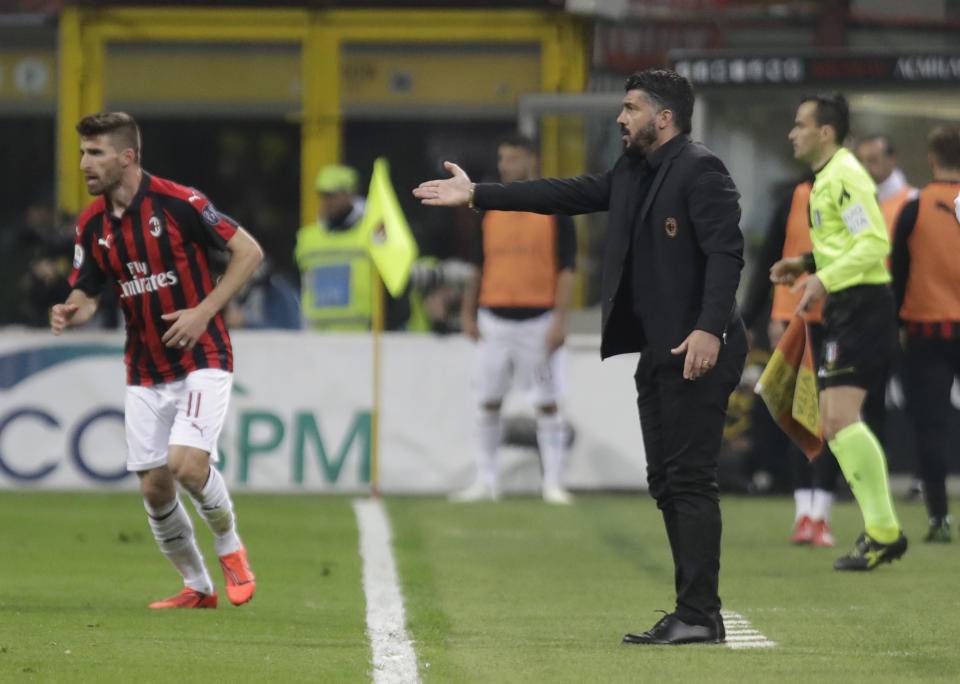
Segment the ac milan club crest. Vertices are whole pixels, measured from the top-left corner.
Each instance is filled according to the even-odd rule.
[[[678,224],[676,219],[672,217],[668,217],[665,222],[664,228],[667,236],[671,238],[675,238],[677,234],[678,230]]]

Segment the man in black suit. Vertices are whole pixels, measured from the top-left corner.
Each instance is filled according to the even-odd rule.
[[[572,215],[600,211],[609,211],[602,284],[602,357],[640,351],[642,355],[635,375],[650,491],[662,513],[674,560],[677,607],[646,632],[624,636],[625,644],[670,644],[723,641],[725,637],[718,592],[721,527],[717,465],[728,398],[739,380],[747,350],[746,334],[734,301],[742,264],[743,239],[739,227],[739,195],[724,165],[706,147],[689,139],[694,99],[690,82],[670,70],[645,70],[627,78],[619,122],[626,149],[610,171],[563,180],[551,178],[504,184],[474,184],[456,164],[445,163],[453,178],[423,182],[413,193],[425,204]]]

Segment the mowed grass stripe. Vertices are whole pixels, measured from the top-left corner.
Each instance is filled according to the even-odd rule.
[[[178,592],[183,582],[156,548],[137,493],[93,494],[0,492],[0,681],[79,682],[370,682],[370,648],[365,634],[364,603],[356,524],[349,497],[238,495],[235,499],[240,528],[259,585],[250,604],[234,608],[226,599],[211,535],[202,520],[194,515],[194,524],[206,560],[221,596],[217,610],[154,611],[147,608],[148,602]]]
[[[912,546],[904,561],[867,573],[838,573],[832,570],[832,560],[846,552],[861,529],[860,513],[851,501],[835,505],[832,526],[840,544],[835,550],[792,546],[788,542],[793,520],[792,499],[723,497],[724,533],[720,596],[775,648],[731,648],[719,646],[657,647],[620,646],[622,633],[647,629],[660,617],[652,610],[673,608],[673,568],[660,514],[646,495],[580,498],[572,508],[549,507],[534,499],[509,499],[495,504],[453,505],[439,499],[393,498],[388,501],[409,626],[415,637],[424,682],[565,682],[706,681],[729,682],[813,679],[824,682],[954,681],[960,666],[960,545],[922,544],[926,521],[922,506],[897,502],[897,509]],[[763,643],[751,633],[740,643]]]

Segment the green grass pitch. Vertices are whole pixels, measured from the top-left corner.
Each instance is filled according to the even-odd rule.
[[[452,505],[439,498],[387,497],[409,629],[423,682],[851,682],[960,681],[960,539],[949,545],[922,544],[926,518],[920,504],[896,504],[912,546],[903,560],[866,574],[841,574],[831,570],[832,559],[846,550],[860,530],[860,515],[853,503],[836,504],[832,518],[838,549],[795,548],[789,545],[793,500],[725,497],[721,591],[726,609],[738,612],[777,646],[737,651],[723,646],[645,647],[620,645],[623,632],[648,629],[659,617],[653,610],[672,608],[672,567],[659,513],[646,495],[586,496],[567,509],[520,497],[495,504]],[[237,495],[240,528],[260,582],[251,604],[236,608],[227,602],[208,530],[195,516],[198,538],[221,595],[219,609],[202,611],[150,611],[146,604],[180,590],[179,578],[155,548],[138,495],[2,492],[0,506],[0,682],[370,682],[372,673],[355,517],[348,497]]]

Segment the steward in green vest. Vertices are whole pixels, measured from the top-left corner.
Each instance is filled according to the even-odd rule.
[[[366,247],[367,238],[359,231],[366,204],[364,199],[356,195],[358,176],[354,169],[340,164],[322,167],[315,181],[315,187],[320,196],[322,209],[316,222],[302,227],[298,232],[294,256],[301,274],[302,310],[309,329],[325,331],[368,331],[371,326],[374,286],[373,264]]]

